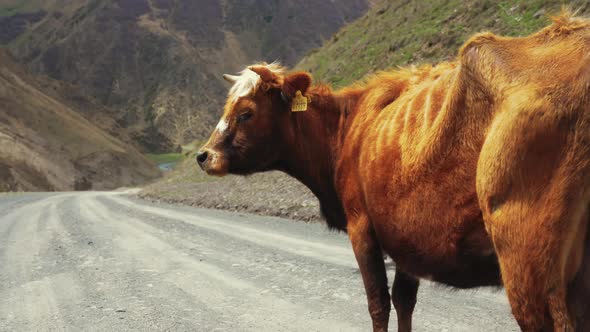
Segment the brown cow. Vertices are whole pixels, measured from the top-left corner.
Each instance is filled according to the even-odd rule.
[[[577,322],[581,329],[589,300],[590,260],[585,252],[590,196],[590,23],[565,14],[555,19],[554,24],[526,38],[503,38],[486,33],[475,36],[463,46],[456,62],[380,73],[362,83],[334,92],[328,86],[311,86],[311,76],[303,72],[287,73],[277,64],[255,64],[236,76],[224,76],[233,83],[221,122],[196,158],[206,173],[221,176],[228,173],[243,174],[279,169],[303,182],[318,198],[328,226],[348,232],[364,282],[374,331],[387,331],[391,303],[382,250],[395,260],[397,271],[392,290],[400,331],[409,331],[420,277],[462,288],[504,284],[516,320],[524,331],[572,330]]]

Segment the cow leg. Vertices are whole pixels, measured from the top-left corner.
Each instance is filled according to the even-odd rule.
[[[539,331],[543,330],[572,331],[575,325],[566,300],[568,286],[574,279],[580,267],[583,250],[580,234],[586,235],[587,209],[590,198],[590,154],[587,147],[590,143],[590,123],[578,113],[553,108],[556,104],[549,103],[526,88],[506,98],[489,130],[478,159],[476,187],[485,225],[494,245],[500,265],[502,277],[514,316],[524,331]]]
[[[583,260],[580,268],[577,273],[575,278],[569,285],[567,298],[570,311],[575,322],[576,331],[581,332],[590,332],[590,227],[587,227],[586,236],[584,242],[584,247]]]
[[[362,277],[365,287],[368,304],[368,308],[372,319],[374,331],[387,331],[391,307],[385,266],[381,248],[378,242],[375,232],[366,216],[349,218],[347,228],[347,230]]]
[[[484,217],[498,256],[504,285],[516,320],[524,331],[539,331],[543,330],[564,331],[574,331],[576,306],[568,305],[567,299],[568,287],[575,279],[582,266],[588,215],[586,198],[577,190],[565,190],[571,188],[561,177],[546,187],[542,196],[534,199],[519,196],[519,200],[509,200],[498,206],[492,214]],[[567,200],[555,199],[568,196]]]
[[[392,288],[392,301],[397,314],[398,324],[398,332],[410,332],[412,329],[412,316],[416,302],[417,295],[419,284],[419,280],[416,278],[402,271],[398,268],[396,268],[395,277]]]
[[[499,204],[495,202],[494,210],[487,209],[484,218],[499,260],[504,285],[515,317],[523,331],[574,331],[573,308],[567,304],[568,287],[580,269],[584,253],[584,244],[586,232],[587,210],[586,198],[577,190],[570,190],[571,186],[558,175],[556,181],[552,181],[541,195],[531,198],[520,192],[517,199],[509,199]],[[568,196],[567,200],[555,199]]]
[[[574,331],[576,314],[578,305],[567,299],[569,286],[574,282],[577,274],[582,272],[588,215],[586,194],[570,184],[562,177],[557,175],[555,180],[545,187],[542,194],[533,198],[518,194],[518,199],[509,199],[499,204],[495,201],[494,212],[488,210],[483,217],[494,244],[499,261],[504,285],[515,317],[523,331]],[[567,200],[559,199],[566,196]]]

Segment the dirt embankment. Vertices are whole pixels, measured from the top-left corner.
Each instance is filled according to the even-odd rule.
[[[177,170],[170,173],[162,180],[147,186],[139,193],[140,197],[148,200],[210,208],[253,213],[262,215],[277,216],[300,220],[308,222],[321,220],[318,201],[312,193],[302,184],[282,172],[270,172],[252,175],[247,177],[229,176],[222,178],[209,177],[200,170],[191,157],[180,164]]]

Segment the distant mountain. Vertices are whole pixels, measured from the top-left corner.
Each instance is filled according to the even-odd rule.
[[[81,0],[77,1],[55,0],[0,0],[0,42],[7,44],[13,54],[33,71],[78,87],[83,94],[90,96],[112,111],[116,122],[147,150],[156,151],[168,150],[181,143],[207,136],[209,130],[221,112],[227,89],[221,77],[223,72],[234,72],[257,60],[272,61],[278,59],[288,65],[293,65],[310,49],[321,46],[323,41],[330,38],[340,27],[364,14],[369,6],[368,0],[116,0]]]
[[[158,176],[159,172],[155,166],[138,152],[132,145],[123,142],[98,128],[72,109],[67,102],[59,98],[60,84],[49,79],[31,76],[16,63],[4,52],[0,50],[0,191],[39,191],[105,189],[141,184]]]

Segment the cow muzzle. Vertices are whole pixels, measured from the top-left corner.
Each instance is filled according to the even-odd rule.
[[[219,153],[211,149],[204,148],[199,151],[196,156],[196,160],[202,170],[206,172],[209,175],[222,176],[227,174],[227,163],[224,157]]]

